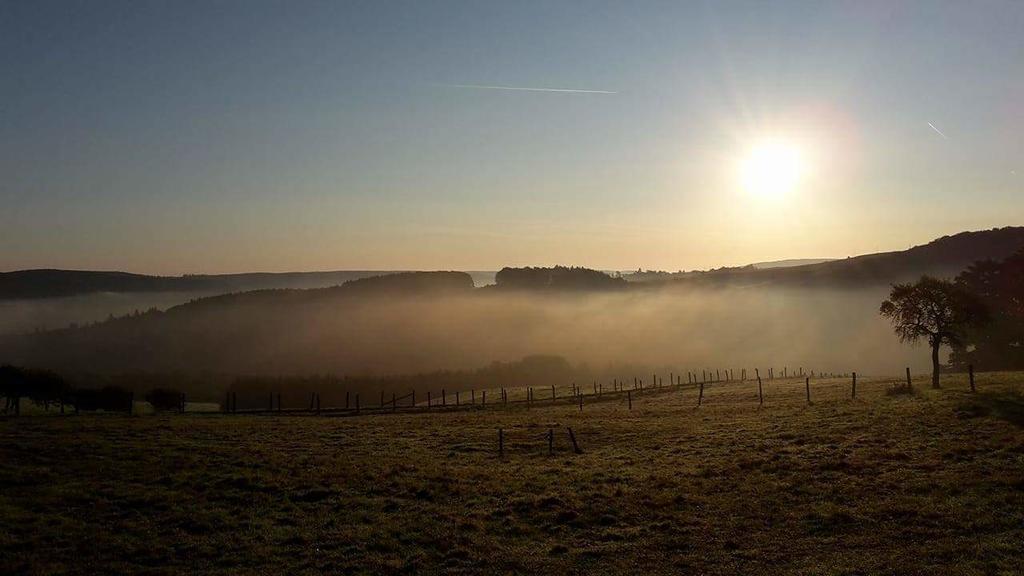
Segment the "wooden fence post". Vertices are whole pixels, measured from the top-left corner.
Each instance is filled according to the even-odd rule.
[[[759,405],[763,406],[763,391],[762,382],[759,376],[758,379],[758,383],[759,401]]]
[[[551,388],[551,397],[553,401],[557,398],[556,397],[555,387],[552,383]]]
[[[912,381],[911,376],[910,367],[906,367],[906,379],[908,390],[913,388],[912,387]]]
[[[444,389],[442,389],[442,406],[445,407],[446,407],[446,390]]]
[[[567,427],[568,434],[572,443],[574,452],[576,454],[582,454],[582,450],[580,449],[576,439],[575,435],[572,430],[572,429]]]
[[[699,388],[698,406],[701,406],[704,393],[704,382],[702,381]]]
[[[857,377],[856,372],[852,372],[852,389],[851,396],[852,398],[856,398],[856,389]]]
[[[976,392],[975,383],[974,373],[974,369],[973,364],[969,364],[968,368],[969,374],[970,389],[972,393]]]
[[[579,411],[582,412],[583,408],[583,394],[579,394],[578,397],[579,407]]]
[[[460,391],[456,391],[456,405],[457,407],[460,406]]]
[[[627,394],[628,408],[631,412],[632,406],[631,395],[631,391],[627,389]]]
[[[806,377],[805,381],[806,391],[806,395],[807,403],[811,405],[811,399],[809,383],[810,378]]]
[[[483,390],[482,393],[482,406],[486,406],[486,390]]]

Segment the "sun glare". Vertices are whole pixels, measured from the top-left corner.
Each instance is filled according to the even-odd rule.
[[[799,149],[790,143],[782,141],[773,140],[762,142],[751,148],[740,163],[740,176],[743,187],[750,194],[764,198],[778,198],[789,194],[796,188],[804,172],[803,158]]]

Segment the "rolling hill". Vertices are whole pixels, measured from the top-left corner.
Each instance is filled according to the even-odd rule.
[[[508,268],[497,275],[497,285],[476,289],[471,275],[460,272],[412,272],[357,279],[329,288],[256,290],[199,298],[163,311],[155,309],[85,326],[0,337],[0,361],[78,373],[172,372],[270,375],[321,373],[391,374],[474,367],[535,354],[557,354],[578,363],[641,362],[664,365],[681,360],[713,366],[715,362],[762,362],[766,358],[783,358],[829,368],[855,358],[861,370],[905,361],[895,356],[892,331],[876,312],[889,283],[913,279],[923,274],[951,277],[976,260],[1000,259],[1024,247],[1024,227],[956,234],[907,250],[785,268],[728,268],[645,282],[628,282],[583,268]],[[763,335],[754,346],[750,341],[752,331]],[[843,335],[833,332],[841,324]]]
[[[868,286],[886,286],[893,283],[913,280],[924,274],[950,279],[975,261],[988,259],[1001,260],[1024,248],[1024,227],[1005,227],[985,231],[965,232],[940,238],[923,245],[904,250],[864,255],[798,266],[764,268],[753,265],[736,268],[725,268],[704,272],[695,272],[664,279],[659,285],[683,286],[692,285],[737,286],[741,285],[816,286],[835,288],[858,288]]]

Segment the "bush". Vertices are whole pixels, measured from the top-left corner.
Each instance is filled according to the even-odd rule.
[[[25,371],[26,385],[26,395],[37,404],[42,404],[48,407],[50,403],[55,403],[61,401],[67,393],[69,388],[65,380],[57,373],[46,370],[31,370]]]
[[[182,394],[179,390],[167,388],[157,388],[152,390],[146,395],[145,400],[151,404],[155,411],[180,411]]]
[[[80,389],[74,390],[71,396],[71,403],[79,410],[93,411],[97,410],[112,411],[129,411],[132,400],[132,393],[122,387],[108,386],[100,389]]]
[[[20,409],[20,397],[24,395],[27,391],[27,377],[24,370],[10,365],[0,366],[0,396],[6,400],[3,411],[5,413],[12,409],[17,413]]]
[[[913,388],[905,382],[898,382],[887,387],[886,392],[886,396],[909,395],[913,395]]]

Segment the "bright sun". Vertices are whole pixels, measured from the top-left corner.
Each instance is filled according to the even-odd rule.
[[[804,163],[800,150],[792,144],[784,141],[772,140],[762,142],[751,148],[740,163],[740,176],[743,187],[749,194],[768,199],[775,199],[791,193],[800,181],[804,171]]]

